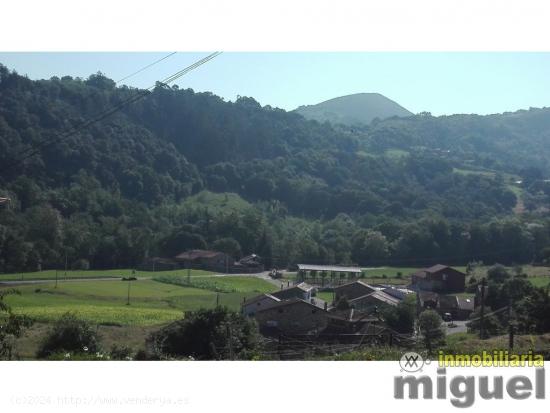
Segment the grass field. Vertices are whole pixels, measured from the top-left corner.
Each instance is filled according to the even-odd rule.
[[[163,275],[161,276],[155,276],[153,280],[164,283],[181,286],[194,287],[217,292],[223,292],[230,293],[234,292],[249,293],[263,293],[273,291],[275,287],[270,283],[258,278],[250,276],[225,276],[221,277],[201,276],[192,277],[189,285],[187,277],[174,275]]]
[[[152,332],[158,330],[160,326],[122,326],[98,325],[97,329],[100,339],[101,346],[104,351],[110,351],[115,344],[119,347],[124,346],[128,347],[136,351],[144,348],[146,339]],[[30,329],[26,330],[24,335],[17,340],[16,353],[16,359],[29,360],[35,359],[39,345],[47,334],[51,327],[49,323],[36,322]]]
[[[546,276],[534,276],[528,278],[531,283],[537,287],[545,287],[549,285],[550,283],[550,277]]]
[[[235,289],[230,292],[216,292],[208,289],[188,287],[160,282],[149,279],[130,282],[130,305],[127,305],[129,282],[117,280],[97,280],[60,282],[56,289],[54,282],[16,286],[21,295],[6,296],[6,301],[16,313],[25,314],[40,322],[50,322],[58,318],[64,313],[70,311],[75,312],[78,316],[94,323],[107,325],[142,326],[160,324],[180,318],[185,311],[214,307],[218,303],[237,311],[243,299],[261,292],[273,291],[275,287],[266,281],[249,277],[203,277],[214,281],[228,290],[232,285]]]
[[[138,277],[152,277],[158,275],[176,275],[187,276],[187,269],[182,269],[167,271],[135,271],[135,275],[132,269],[113,269],[109,270],[70,270],[66,272],[59,269],[57,276],[59,280],[65,279],[92,278],[117,278],[128,277],[134,275]],[[10,281],[51,280],[56,280],[56,270],[44,270],[46,271],[21,273],[0,274],[0,282],[5,281]],[[199,276],[214,275],[215,273],[209,271],[199,270],[190,270],[191,276]]]
[[[317,297],[331,304],[333,300],[333,293],[331,292],[318,292],[317,295]]]

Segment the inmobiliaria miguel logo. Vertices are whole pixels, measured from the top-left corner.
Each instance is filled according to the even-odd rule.
[[[487,400],[493,399],[501,400],[507,397],[517,400],[524,400],[532,397],[545,400],[545,373],[543,356],[531,353],[525,354],[511,354],[506,351],[495,351],[472,355],[450,354],[439,354],[435,376],[423,374],[423,369],[432,362],[416,352],[404,353],[399,362],[401,375],[394,377],[394,399],[449,399],[451,404],[456,407],[463,408],[470,407],[475,403],[477,395],[481,398]],[[453,375],[448,374],[447,367],[530,367],[531,375],[514,375],[506,380],[502,375],[485,375],[486,371],[481,370],[479,375],[466,376],[457,374]]]

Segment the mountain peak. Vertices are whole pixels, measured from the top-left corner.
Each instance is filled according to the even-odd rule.
[[[328,121],[332,123],[339,123],[347,125],[368,124],[375,118],[383,119],[395,116],[405,117],[413,115],[412,113],[395,102],[379,93],[358,93],[349,95],[338,97],[313,105],[301,106],[294,110],[303,116],[307,119],[313,119],[321,122]]]

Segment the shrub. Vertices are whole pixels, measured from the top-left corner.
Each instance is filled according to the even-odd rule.
[[[99,349],[99,338],[97,333],[93,326],[86,321],[78,318],[72,313],[65,313],[60,319],[56,321],[52,328],[42,342],[37,353],[37,358],[46,358],[56,353],[87,353],[85,352],[96,353]]]
[[[256,322],[239,313],[231,311],[224,307],[217,307],[213,309],[201,309],[195,312],[186,312],[186,318],[175,322],[152,334],[147,340],[153,354],[161,358],[183,357],[201,360],[218,360],[234,358],[239,359],[251,359],[259,347],[259,339]]]
[[[127,346],[122,346],[120,347],[115,344],[116,345],[113,345],[110,351],[110,355],[111,359],[116,360],[131,360],[132,358],[133,352],[131,348]]]

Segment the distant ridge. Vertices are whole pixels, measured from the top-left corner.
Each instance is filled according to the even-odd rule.
[[[378,93],[359,93],[335,98],[313,105],[301,106],[294,110],[303,116],[307,119],[312,119],[321,122],[328,121],[334,124],[340,123],[350,126],[360,124],[370,124],[374,118],[384,119],[395,116],[401,117],[405,117],[413,115],[412,113],[395,102]]]

